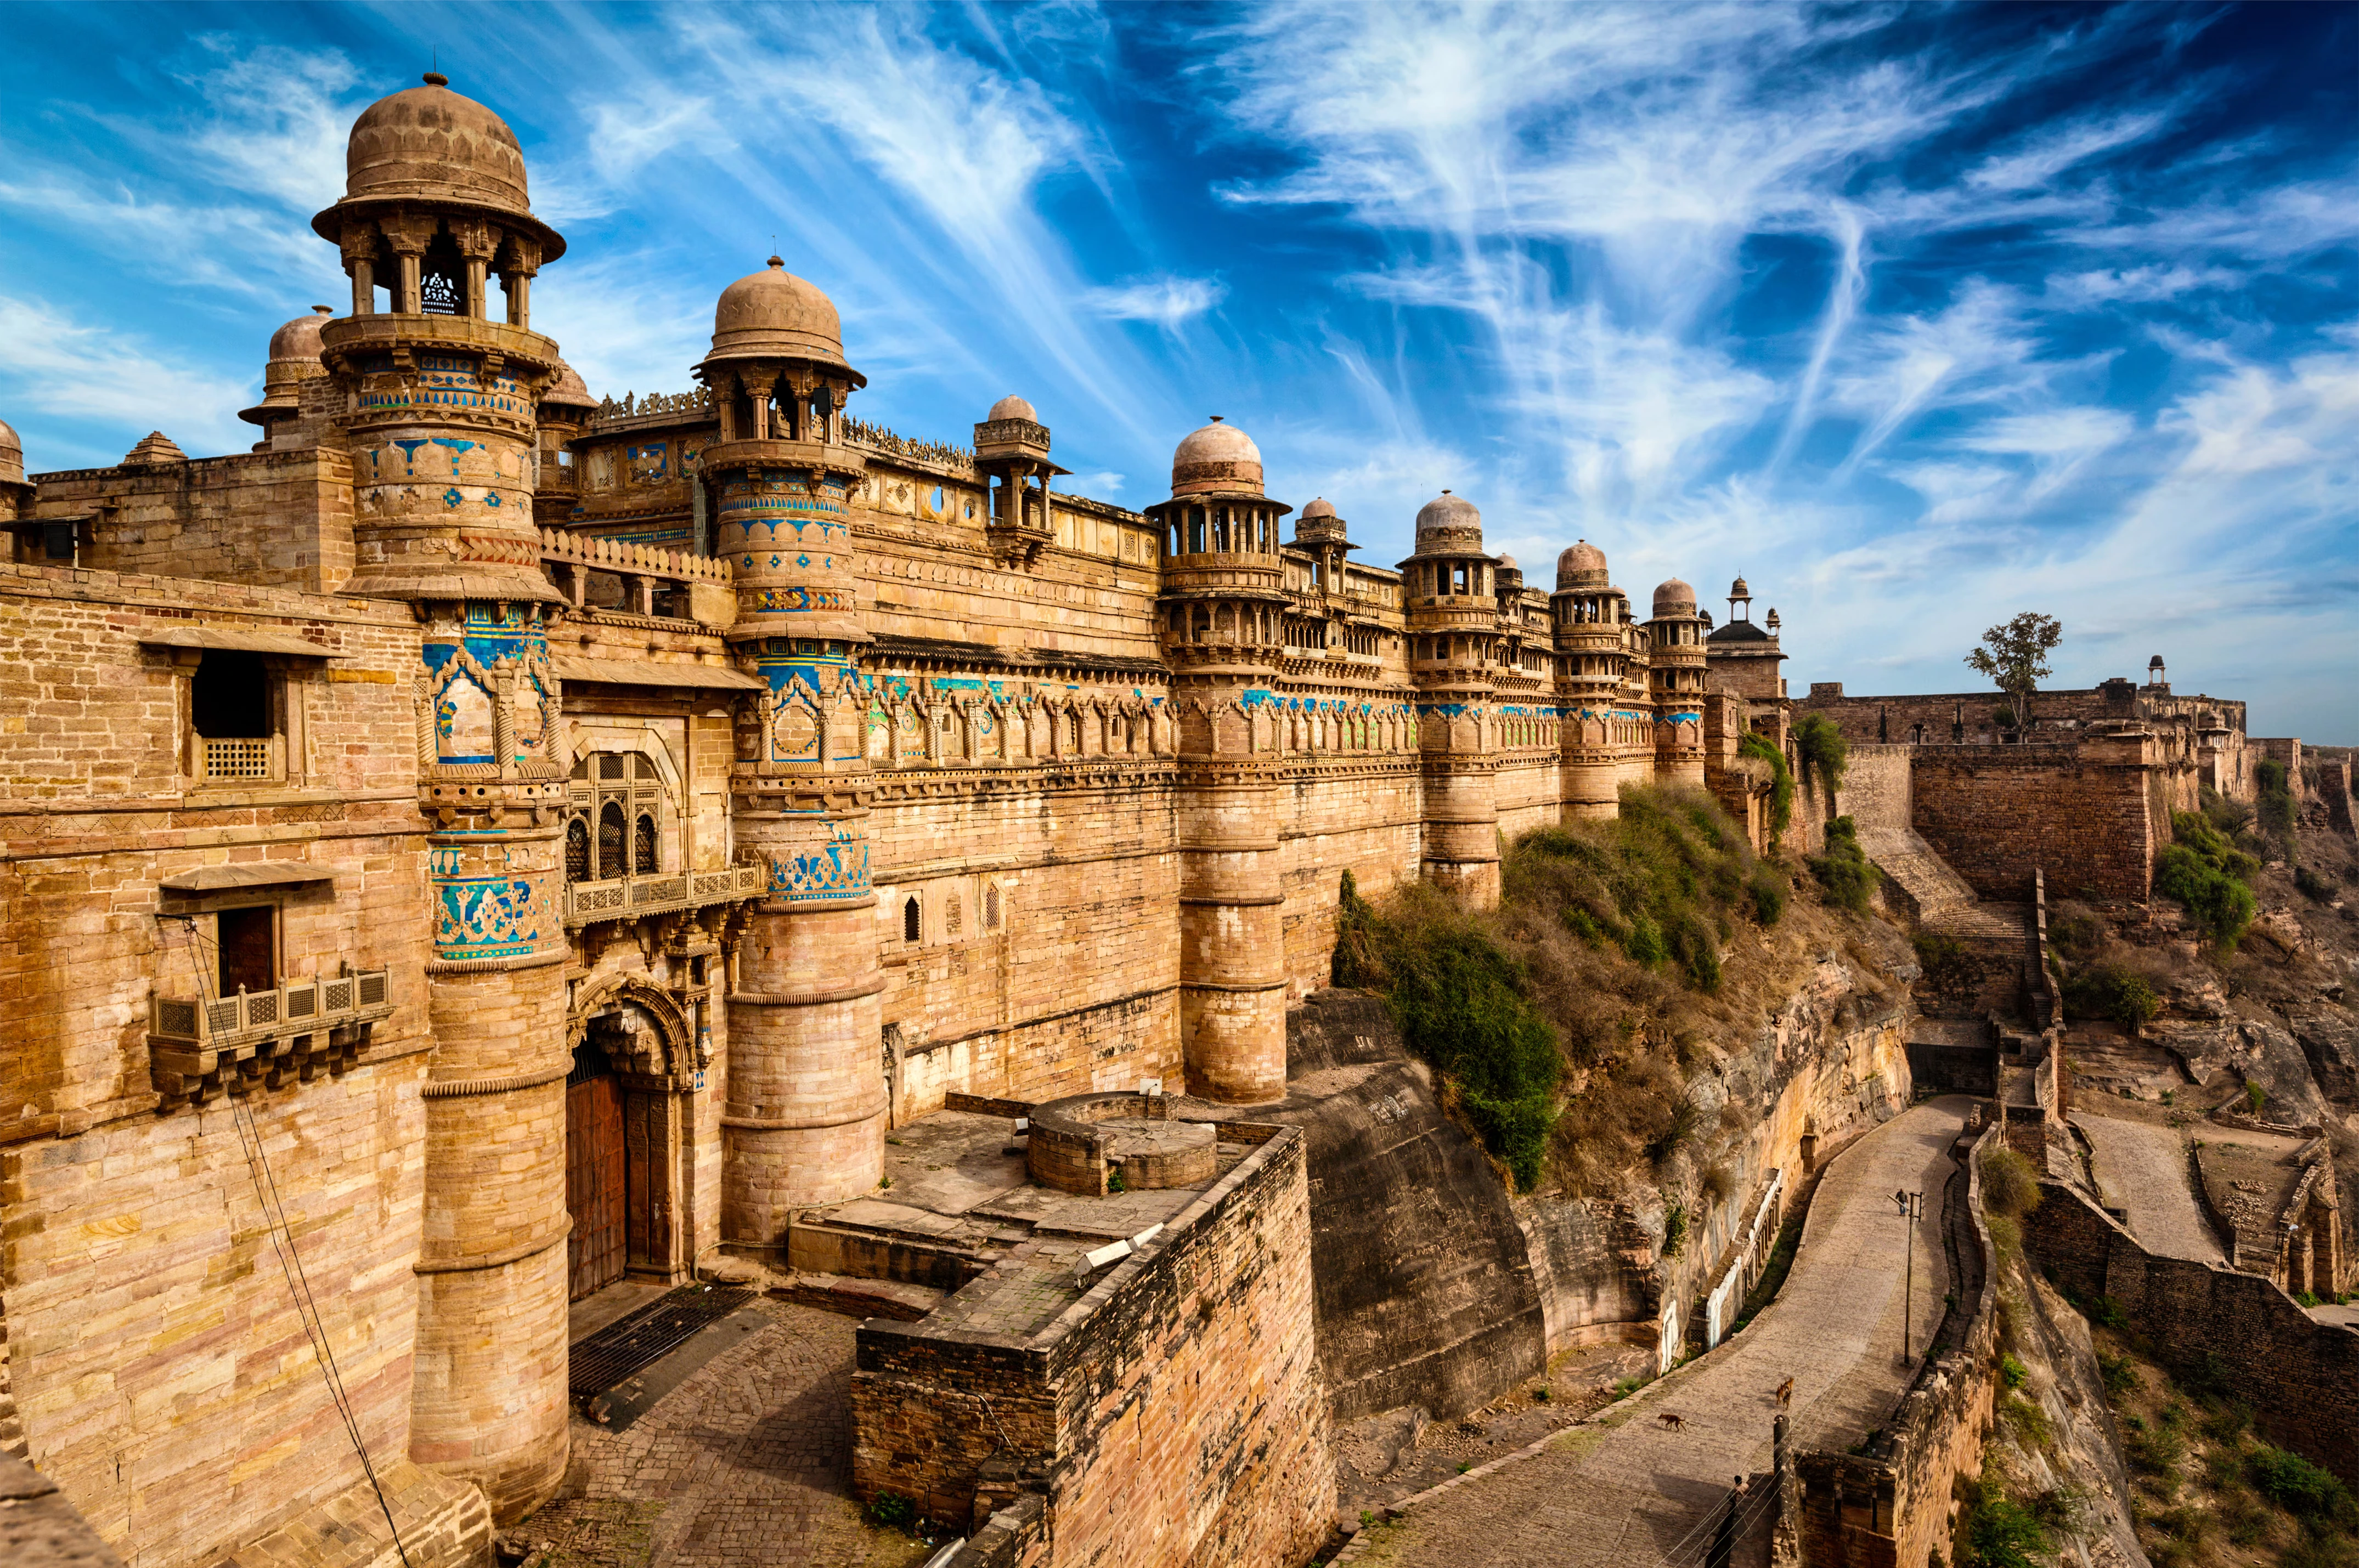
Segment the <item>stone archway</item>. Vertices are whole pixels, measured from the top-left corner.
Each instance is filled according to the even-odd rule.
[[[621,1147],[618,1180],[579,1194],[572,1204],[577,1228],[596,1217],[606,1205],[620,1205],[626,1274],[679,1283],[688,1275],[690,1238],[694,1235],[691,1098],[701,1065],[700,1044],[688,1014],[669,991],[641,974],[604,977],[583,989],[569,1015],[569,1046],[580,1060],[605,1063],[620,1099]],[[569,1119],[569,1145],[603,1135],[594,1127],[575,1127]]]

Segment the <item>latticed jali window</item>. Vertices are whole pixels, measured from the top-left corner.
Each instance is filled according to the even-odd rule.
[[[660,838],[676,816],[654,759],[637,752],[592,752],[577,759],[569,788],[568,877],[576,881],[607,881],[627,876],[658,874],[662,861]]]

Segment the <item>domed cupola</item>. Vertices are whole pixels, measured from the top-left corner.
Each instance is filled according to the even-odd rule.
[[[708,366],[738,362],[800,361],[841,369],[854,387],[865,386],[865,377],[851,368],[843,355],[840,314],[826,294],[807,280],[784,270],[782,258],[772,254],[764,269],[743,276],[723,290],[716,305],[712,348],[703,363]]]
[[[276,330],[269,342],[265,371],[265,395],[260,404],[238,413],[241,419],[262,427],[266,433],[265,447],[278,426],[299,416],[301,382],[326,377],[326,371],[321,360],[321,327],[333,316],[331,306],[313,306],[312,313],[294,319]]]
[[[1264,486],[1263,457],[1255,442],[1243,431],[1215,414],[1209,424],[1184,438],[1174,451],[1171,484],[1174,498],[1201,493],[1262,493]]]
[[[831,299],[813,284],[784,270],[782,257],[771,255],[764,269],[740,278],[724,288],[716,304],[712,348],[694,373],[711,388],[721,413],[722,443],[747,440],[840,443],[842,412],[851,392],[865,386],[865,378],[844,360],[839,315]]]
[[[508,324],[528,327],[528,283],[539,266],[564,254],[564,238],[530,211],[524,157],[512,129],[489,108],[449,89],[447,77],[429,71],[422,84],[378,100],[354,122],[347,146],[347,189],[342,199],[312,218],[313,231],[340,245],[353,283],[353,315],[375,314],[375,288],[390,290],[393,314],[442,314],[488,318],[485,278],[495,271],[505,283]]]
[[[1481,554],[1483,547],[1481,514],[1473,503],[1447,490],[1420,508],[1416,519],[1417,554],[1440,553]]]
[[[1653,613],[1656,617],[1693,615],[1696,608],[1696,598],[1694,589],[1682,579],[1673,578],[1658,585],[1654,591],[1652,601]]]
[[[26,482],[21,440],[16,431],[5,421],[0,421],[0,523],[15,522],[34,495],[34,487]]]
[[[1051,434],[1029,401],[1012,393],[998,399],[973,429],[976,472],[988,489],[986,535],[995,553],[1004,559],[1029,566],[1054,537],[1049,486],[1054,477],[1071,471],[1050,460]]]
[[[1183,438],[1174,451],[1170,498],[1144,510],[1162,531],[1166,558],[1161,601],[1168,659],[1181,671],[1223,680],[1262,680],[1286,647],[1283,611],[1287,601],[1280,537],[1281,519],[1293,509],[1265,495],[1262,453],[1247,434],[1214,415],[1206,426]]]
[[[1594,590],[1605,588],[1609,581],[1607,560],[1602,549],[1588,543],[1584,538],[1561,552],[1557,564],[1557,589]]]

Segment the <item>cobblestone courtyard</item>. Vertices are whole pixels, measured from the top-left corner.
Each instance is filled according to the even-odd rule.
[[[849,1496],[849,1395],[856,1322],[848,1316],[766,1301],[754,1309],[773,1320],[694,1372],[622,1432],[609,1432],[576,1415],[572,1422],[573,1465],[560,1497],[516,1528],[516,1535],[550,1547],[542,1568],[712,1568],[775,1564],[786,1568],[899,1568],[923,1561],[934,1549],[897,1530],[871,1529]]]

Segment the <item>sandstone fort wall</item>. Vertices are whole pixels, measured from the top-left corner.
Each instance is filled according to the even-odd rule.
[[[2254,1405],[2256,1425],[2272,1441],[2303,1454],[2354,1485],[2359,1485],[2359,1449],[2351,1439],[2359,1427],[2359,1331],[2319,1323],[2267,1278],[2149,1253],[2123,1227],[2061,1183],[2042,1182],[2042,1203],[2024,1218],[2026,1245],[2060,1288],[2078,1301],[2110,1300],[2119,1307],[2132,1330],[2152,1342],[2165,1359],[2183,1372],[2223,1378]]]
[[[1917,752],[1912,773],[1916,829],[1981,897],[2015,903],[2028,899],[2035,864],[2045,869],[2051,895],[2109,903],[2146,901],[2156,845],[2144,768],[2091,756],[2082,745],[1925,748]]]

